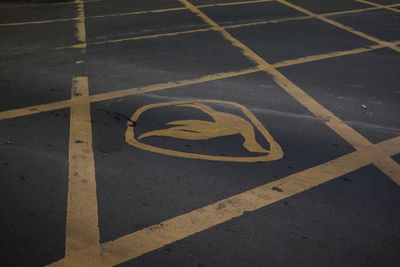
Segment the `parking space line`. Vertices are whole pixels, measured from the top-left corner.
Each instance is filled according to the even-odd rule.
[[[127,96],[146,93],[163,90],[173,88],[191,85],[211,81],[234,77],[243,75],[253,73],[260,71],[260,69],[256,68],[251,68],[232,72],[226,72],[214,74],[203,76],[199,78],[187,80],[183,80],[175,82],[170,82],[152,85],[142,87],[116,91],[98,94],[90,96],[91,101],[94,102],[102,101]]]
[[[364,0],[356,0],[354,1],[362,3],[364,4],[373,6],[378,7],[380,8],[389,10],[395,12],[400,13],[400,10],[399,10],[395,8],[389,7],[391,6],[382,5],[368,1]]]
[[[242,1],[234,2],[220,3],[208,4],[200,5],[196,5],[196,7],[201,8],[211,7],[222,6],[228,6],[239,5],[254,4],[268,2],[273,2],[276,0],[250,0],[248,1]]]
[[[103,41],[88,42],[87,45],[99,45],[111,43],[116,43],[135,40],[148,39],[159,38],[171,36],[175,36],[183,34],[189,34],[193,33],[210,31],[214,30],[211,26],[206,28],[201,28],[199,29],[182,31],[166,33],[146,35],[140,36],[135,36],[118,39],[105,40]],[[310,19],[314,18],[311,16],[301,16],[297,17],[279,19],[259,21],[257,22],[237,24],[232,25],[220,26],[225,29],[229,29],[245,27],[254,26],[272,23],[279,23],[289,21]],[[55,50],[66,49],[81,48],[81,44],[72,45],[56,47],[50,48]],[[370,10],[375,10],[381,8],[369,8],[365,9],[361,9],[362,12]],[[330,15],[333,14],[341,14],[345,12],[348,13],[347,11],[342,11],[340,12],[326,13]],[[359,10],[353,10],[353,14],[356,11],[361,11]]]
[[[181,80],[177,81],[132,88],[97,94],[89,96],[89,102],[95,102],[104,101],[127,96],[163,90],[211,81],[234,77],[261,71],[257,66],[256,68],[252,68],[238,71],[217,73],[187,80]],[[333,52],[291,59],[271,64],[276,68],[284,67],[316,61],[343,56],[351,55],[371,51],[378,49],[384,48],[387,46],[379,45],[373,45],[371,46],[343,51]],[[0,120],[2,120],[26,116],[59,109],[70,107],[73,100],[64,100],[50,103],[4,111],[0,111]],[[397,41],[393,44],[400,44],[400,41]]]
[[[67,100],[66,100],[39,105],[21,108],[4,111],[0,111],[0,120],[2,120],[14,118],[31,115],[54,110],[66,108],[71,106],[71,100],[69,99]]]
[[[65,1],[67,2],[50,3],[46,3],[30,4],[12,5],[0,5],[0,9],[3,8],[14,8],[27,7],[44,6],[61,5],[76,4],[75,1]],[[107,0],[86,0],[83,2],[88,3],[105,1]]]
[[[88,76],[79,76],[74,78],[71,94],[70,123],[69,150],[69,165],[66,232],[65,253],[64,265],[69,266],[97,266],[99,262],[100,252],[100,237],[98,223],[98,207],[96,189],[95,170],[94,155],[92,145],[92,127],[89,95]],[[78,40],[85,44],[86,40],[86,36],[84,12],[84,3],[80,0],[74,0],[78,5],[78,9],[79,19],[76,25],[76,36]],[[76,255],[83,250],[87,252],[84,258],[80,258]],[[86,53],[85,45],[81,51],[83,59]],[[85,74],[85,70],[81,71]]]
[[[203,29],[199,29],[183,31],[167,33],[157,34],[142,36],[136,36],[125,38],[109,40],[102,41],[88,42],[88,45],[92,46],[93,45],[99,45],[113,43],[118,43],[122,42],[135,40],[150,39],[158,38],[162,37],[175,36],[184,34],[188,34],[202,32],[210,31],[213,29],[209,28],[201,28]],[[65,47],[57,48],[58,49],[62,49],[69,48],[72,46],[68,47],[69,46]]]
[[[125,16],[145,14],[152,13],[160,13],[177,11],[184,10],[188,9],[185,7],[177,7],[175,8],[159,9],[128,12],[111,14],[99,15],[85,16],[86,19],[93,18],[103,18],[112,17]],[[0,24],[0,27],[12,26],[16,26],[36,24],[55,23],[59,22],[72,21],[80,18],[75,17],[73,18],[66,18],[60,19],[46,20],[28,21],[24,22],[4,23]],[[235,5],[252,4],[266,2],[272,2],[276,0],[254,0],[252,1],[235,2],[225,3],[221,3],[202,5],[198,5],[199,9],[200,8],[219,6],[230,6]],[[89,1],[91,2],[104,1],[102,0],[98,0],[96,1]],[[68,2],[74,4],[76,2]]]
[[[348,50],[343,51],[339,51],[327,53],[316,55],[302,57],[294,59],[287,60],[272,64],[275,68],[279,68],[284,67],[300,64],[309,62],[318,61],[326,59],[339,57],[343,56],[352,55],[356,54],[363,53],[379,49],[385,48],[386,46],[379,44],[375,45],[373,45],[365,47]],[[393,44],[400,44],[400,40],[398,41],[393,42]]]
[[[175,8],[159,9],[151,10],[137,11],[120,13],[100,15],[96,15],[86,16],[85,19],[96,18],[102,18],[123,16],[138,15],[142,14],[157,13],[172,12],[176,11],[187,10],[187,7],[177,7]],[[77,20],[79,18],[73,17],[75,18],[68,18],[48,20],[43,20],[20,22],[6,23],[0,24],[0,27],[15,26],[28,25],[32,24],[36,24],[55,23],[60,22]],[[400,4],[391,4],[393,5],[382,6],[375,6],[366,8],[350,10],[334,12],[326,13],[320,15],[326,16],[345,14],[362,12],[388,8],[399,6]],[[229,6],[246,4],[250,4],[266,2],[272,2],[276,0],[255,0],[257,1],[242,2],[220,3],[215,4],[199,5],[195,5],[196,7],[201,8],[217,6]],[[297,17],[298,20],[304,17]],[[276,22],[280,22],[277,19]]]
[[[300,193],[325,183],[372,163],[371,158],[366,154],[360,151],[356,151],[330,161],[275,181],[266,184],[195,210],[151,226],[109,242],[102,244],[102,263],[108,266],[113,266],[137,257],[149,252],[160,248],[171,243],[182,239],[243,215],[246,212],[251,212]],[[375,145],[388,156],[396,154],[400,152],[400,138],[398,137]],[[272,188],[280,188],[279,192]]]
[[[182,3],[195,14],[201,18],[217,31],[228,41],[233,45],[241,49],[243,54],[259,66],[258,67],[270,75],[277,84],[317,117],[321,117],[328,120],[325,124],[344,139],[356,149],[366,154],[371,154],[372,157],[377,160],[377,167],[381,168],[387,163],[387,167],[391,170],[384,173],[400,185],[399,175],[393,167],[393,163],[391,158],[384,155],[372,144],[364,137],[323,106],[291,81],[280,72],[272,65],[258,55],[252,50],[240,41],[234,37],[199,9],[186,0],[178,0]],[[379,44],[386,46],[388,44],[380,42]],[[283,0],[276,0],[280,2],[287,2]]]
[[[353,28],[340,23],[332,19],[328,18],[323,15],[317,14],[310,11],[306,9],[296,5],[288,2],[285,0],[275,0],[278,2],[291,8],[313,17],[341,29],[368,40],[385,46],[398,52],[400,52],[400,48],[393,44],[392,43],[381,40],[375,37],[357,30],[353,29]]]
[[[171,36],[175,36],[183,34],[189,34],[193,33],[210,31],[215,30],[211,27],[206,27],[208,28],[203,28],[199,29],[166,33],[148,35],[127,37],[126,38],[106,40],[102,41],[88,42],[87,45],[101,45],[111,43],[116,43],[135,40],[159,38]],[[260,25],[272,23],[278,23],[290,21],[311,19],[315,17],[309,16],[301,16],[297,17],[279,19],[259,21],[257,22],[237,24],[222,26],[221,27],[225,29],[230,29]],[[323,14],[326,15],[335,15],[360,12],[381,9],[377,7],[371,7],[373,8],[368,8],[356,10],[351,10],[351,12],[347,11],[334,12]],[[80,44],[71,45],[58,47],[51,48],[57,50],[62,49],[67,49],[80,48]],[[386,44],[391,44],[390,42],[386,42]]]
[[[65,260],[68,266],[79,266],[78,262],[96,262],[100,253],[99,240],[98,216],[95,173],[94,158],[92,146],[92,136],[90,106],[88,99],[88,82],[87,77],[76,77],[73,82],[72,97],[76,100],[71,103],[69,149],[69,169],[68,190],[67,213]],[[87,255],[81,259],[75,256],[81,250],[87,251]]]
[[[6,23],[0,24],[0,27],[16,26],[29,25],[37,24],[54,23],[59,22],[74,21],[79,19],[75,17],[73,18],[56,19],[50,20],[42,20],[34,21],[22,22]]]

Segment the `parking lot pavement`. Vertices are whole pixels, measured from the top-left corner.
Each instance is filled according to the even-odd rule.
[[[158,0],[139,1],[118,0],[77,0],[73,1],[20,1],[0,4],[0,123],[1,149],[0,196],[2,266],[322,266],[400,266],[400,207],[400,88],[400,2],[396,0],[342,0],[338,1],[292,0]]]

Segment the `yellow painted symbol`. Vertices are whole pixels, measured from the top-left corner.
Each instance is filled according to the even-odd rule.
[[[195,100],[191,101],[181,101],[153,104],[145,106],[137,110],[130,119],[137,122],[143,113],[152,109],[156,109],[169,106],[186,107],[197,109],[210,116],[214,121],[200,120],[177,120],[166,123],[166,126],[172,126],[169,128],[151,131],[140,134],[139,137],[135,137],[135,127],[129,124],[125,136],[126,142],[134,146],[145,150],[168,155],[182,157],[208,160],[223,161],[246,162],[268,161],[277,160],[283,157],[283,153],[279,145],[253,114],[245,107],[239,104],[229,101],[211,100]],[[142,140],[151,137],[172,137],[177,139],[192,140],[207,140],[232,135],[240,135],[243,139],[242,146],[249,152],[253,154],[244,157],[220,156],[199,154],[163,148],[143,143]],[[240,109],[243,114],[249,119],[247,120],[237,115],[224,112],[218,111],[206,104],[221,104],[233,106]],[[260,144],[256,139],[255,128],[265,138],[266,144]],[[254,153],[262,154],[254,156]],[[267,145],[268,149],[263,146]]]

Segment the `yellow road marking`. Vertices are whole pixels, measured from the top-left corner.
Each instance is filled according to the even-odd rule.
[[[28,7],[43,6],[59,5],[72,4],[76,4],[75,1],[65,1],[67,2],[49,3],[31,4],[10,5],[0,5],[0,8],[13,8]],[[90,3],[95,2],[106,1],[104,0],[87,0],[83,1],[86,3]]]
[[[266,2],[273,2],[276,0],[251,0],[247,1],[240,1],[236,2],[220,3],[208,4],[200,5],[196,5],[197,8],[216,7],[217,6],[226,6],[239,5],[254,4]]]
[[[75,0],[75,3],[77,3],[78,15],[77,19],[78,19],[77,23],[76,24],[76,36],[77,40],[85,44],[86,44],[86,34],[85,19],[84,4],[82,0]],[[85,53],[86,53],[85,50],[81,50]]]
[[[71,103],[71,100],[63,100],[65,101],[54,102],[52,103],[33,106],[5,111],[0,112],[0,120],[2,120],[20,117],[30,115],[32,115],[44,112],[70,107]]]
[[[133,115],[130,122],[128,122],[125,138],[127,143],[144,150],[179,157],[208,160],[238,162],[250,162],[271,161],[280,159],[284,156],[281,148],[268,131],[254,115],[245,107],[239,104],[229,101],[213,100],[192,100],[188,101],[180,101],[152,104],[139,108]],[[238,157],[230,156],[220,156],[190,153],[158,147],[141,142],[141,139],[151,136],[168,136],[180,139],[195,140],[206,140],[212,138],[227,136],[239,133],[244,139],[243,147],[252,152],[263,153],[259,156],[242,156]],[[199,109],[212,117],[214,121],[190,120],[174,121],[167,124],[177,126],[166,129],[158,130],[147,132],[135,138],[135,126],[130,124],[136,122],[144,112],[153,109],[161,108],[167,106],[184,106]],[[250,121],[246,120],[239,116],[233,114],[216,111],[205,103],[215,103],[233,106],[239,109]],[[268,150],[260,145],[257,141],[255,136],[254,127],[260,132],[269,146]]]
[[[378,150],[365,138],[341,120],[292,82],[274,67],[237,39],[235,38],[219,25],[201,11],[186,0],[178,0],[182,3],[195,14],[201,18],[220,33],[223,37],[233,45],[241,49],[243,54],[258,65],[258,67],[270,75],[277,84],[311,112],[316,116],[325,118],[329,120],[325,124],[338,134],[356,149],[365,153],[371,156],[373,160],[376,160],[377,167],[381,168],[385,165],[385,173],[398,184],[400,184],[399,175],[393,167],[393,160],[389,157],[385,156]],[[379,44],[386,46],[388,44],[380,42]],[[276,0],[284,3],[287,1],[281,0]],[[315,15],[313,13],[309,12],[311,15]],[[386,171],[388,168],[391,171]]]
[[[259,68],[251,68],[243,70],[230,72],[224,72],[205,76],[193,79],[150,85],[142,87],[126,89],[93,95],[88,96],[91,102],[99,102],[121,97],[164,90],[211,81],[244,75],[261,71]],[[383,45],[372,45],[372,46],[354,49],[343,51],[333,52],[322,54],[303,57],[283,61],[272,64],[275,68],[285,67],[310,62],[343,56],[356,54],[370,51],[386,47]],[[39,105],[4,111],[0,111],[0,120],[9,119],[19,117],[70,107],[71,103],[71,99],[62,101]],[[400,41],[396,41],[392,44],[399,44]],[[77,64],[82,62],[78,61]]]
[[[100,240],[98,224],[98,213],[96,187],[94,158],[92,144],[92,128],[90,108],[88,80],[87,76],[74,77],[71,95],[70,122],[69,161],[69,178],[68,187],[67,216],[65,258],[61,263],[66,266],[98,266],[100,262]],[[79,19],[76,24],[77,33],[76,38],[85,45],[86,39],[85,23],[84,14],[84,4],[82,0],[75,0],[78,6],[78,15]],[[84,249],[88,253],[83,257],[76,256]],[[83,55],[87,52],[84,47],[81,51]]]
[[[389,42],[384,41],[365,33],[361,32],[350,27],[340,23],[332,19],[328,18],[323,15],[320,15],[312,12],[308,10],[283,0],[275,0],[278,2],[282,4],[292,8],[305,14],[313,17],[320,20],[344,30],[358,36],[368,40],[387,47],[392,49],[398,52],[400,52],[400,48],[393,44]]]
[[[159,38],[170,36],[174,36],[184,34],[188,34],[200,32],[204,32],[214,30],[211,26],[206,28],[203,28],[192,30],[181,31],[168,33],[155,34],[139,36],[134,36],[125,38],[106,40],[102,41],[88,42],[87,45],[100,45],[110,43],[116,43],[134,40]],[[259,25],[273,23],[279,23],[288,21],[310,19],[315,18],[311,16],[301,16],[299,17],[285,18],[281,19],[267,20],[249,23],[236,24],[224,26],[221,26],[222,28],[227,29],[246,27]],[[375,10],[381,8],[375,7],[370,7],[372,8],[367,8],[356,10],[327,13],[327,15],[349,13],[354,13],[360,11]],[[74,44],[76,45],[71,45],[51,48],[56,50],[60,49],[81,48],[81,44]]]
[[[95,262],[100,254],[96,188],[94,159],[92,145],[92,136],[90,108],[90,104],[88,100],[88,82],[87,77],[76,77],[73,82],[72,97],[74,100],[71,105],[70,126],[69,157],[69,176],[68,191],[67,214],[66,241],[66,247],[65,258],[66,266],[75,266],[86,265]],[[90,251],[89,256],[82,258],[77,258],[76,254],[82,250]]]
[[[319,110],[321,114],[331,119],[330,126],[351,140],[359,144],[361,148],[357,151],[337,159],[257,188],[251,190],[192,212],[182,215],[158,225],[150,227],[102,245],[103,263],[100,260],[101,256],[98,242],[97,207],[92,140],[90,113],[90,101],[87,77],[76,77],[74,81],[72,99],[69,103],[71,110],[69,185],[68,202],[66,253],[66,258],[58,263],[70,266],[87,265],[99,266],[104,263],[110,264],[116,264],[147,252],[162,246],[236,217],[242,215],[244,211],[251,211],[311,188],[335,178],[341,175],[369,164],[373,163],[387,173],[398,178],[399,165],[392,160],[387,160],[388,156],[398,153],[400,139],[396,138],[377,145],[370,144],[341,121],[336,119],[329,111]],[[258,60],[251,51],[243,51],[265,71],[271,71],[275,81],[305,103],[310,104],[311,109],[323,107],[310,101],[310,97],[299,92],[294,84],[285,85],[288,80],[274,69],[273,65]],[[78,38],[83,43],[79,48],[86,48],[84,28],[84,16],[78,22]],[[234,44],[245,50],[245,46],[228,34],[217,24],[212,27],[222,33],[225,38],[235,40]],[[277,192],[271,189],[275,186],[279,186],[284,192]],[[76,232],[85,230],[81,233]]]
[[[229,25],[225,26],[221,26],[222,28],[227,29],[241,28],[244,27],[254,26],[266,24],[277,23],[285,22],[289,21],[300,20],[312,19],[312,17],[308,16],[301,16],[299,17],[295,17],[279,19],[271,20],[260,21],[248,23],[238,24]]]
[[[102,244],[102,251],[103,263],[108,266],[113,266],[137,257],[154,250],[202,231],[240,216],[245,212],[253,211],[281,200],[295,195],[320,185],[372,163],[369,156],[360,151],[357,151],[297,173],[225,199],[204,207],[176,217],[119,238],[115,240]],[[376,145],[378,149],[382,150],[388,156],[396,154],[400,152],[400,138],[395,138]],[[279,187],[283,192],[277,192],[271,188]]]
[[[275,68],[279,68],[294,65],[310,62],[322,60],[326,59],[339,57],[341,56],[352,55],[360,53],[363,53],[374,50],[383,48],[386,46],[380,45],[372,45],[368,47],[366,47],[353,49],[349,50],[327,53],[316,55],[308,56],[294,59],[282,61],[277,63],[272,64]]]
[[[110,17],[127,16],[144,14],[155,13],[173,12],[174,11],[187,10],[187,7],[178,7],[174,8],[160,9],[151,10],[137,11],[120,13],[100,15],[85,16],[86,19],[95,18],[105,18]],[[7,23],[0,24],[0,27],[9,26],[16,26],[36,24],[53,23],[68,21],[72,21],[80,18],[64,18],[62,19],[42,20],[21,22]],[[240,5],[245,4],[250,4],[266,2],[271,2],[275,0],[253,0],[255,1],[250,1],[225,3],[201,5],[198,5],[198,7],[205,8],[205,7],[222,6]],[[91,2],[96,2],[95,0]]]
[[[13,26],[29,25],[36,24],[53,23],[59,22],[72,21],[78,20],[78,18],[66,18],[64,19],[60,19],[46,20],[30,21],[26,22],[22,22],[6,23],[0,24],[0,27]]]
[[[134,40],[151,39],[162,37],[174,36],[178,35],[196,33],[200,32],[204,32],[212,30],[211,28],[201,28],[203,29],[199,29],[183,31],[167,33],[157,34],[142,36],[136,36],[125,38],[109,40],[101,41],[90,42],[87,44],[91,46],[94,45],[98,45],[112,43],[117,43]],[[74,46],[67,46],[65,47],[60,47],[55,49],[61,49],[70,48]]]
[[[177,8],[160,9],[128,12],[100,15],[85,16],[86,19],[95,18],[100,18],[113,17],[124,16],[137,15],[151,13],[160,13],[178,11],[183,10],[187,10],[187,7],[175,7]],[[328,16],[345,14],[358,13],[362,12],[382,9],[386,9],[398,12],[400,11],[392,7],[398,7],[400,4],[381,5],[370,3],[375,5],[373,7],[351,10],[340,11],[321,14],[323,16]],[[61,19],[44,20],[30,21],[20,22],[6,23],[0,24],[0,27],[13,26],[17,26],[35,24],[54,23],[68,21],[73,21],[79,18],[63,18]],[[227,6],[247,4],[267,2],[272,2],[276,0],[256,0],[254,1],[235,2],[227,3],[221,3],[202,5],[196,5],[196,7],[201,8],[211,7],[216,6]],[[264,23],[275,23],[287,20],[293,20],[308,19],[313,17],[297,17],[293,18],[288,18],[288,19],[264,21]],[[234,26],[243,27],[257,25],[256,23],[249,23],[245,24],[238,24]],[[93,2],[104,1],[102,0],[95,0],[91,1],[84,1],[87,2]],[[53,3],[56,4],[60,4],[75,3],[73,2],[68,2],[64,3]],[[231,25],[226,27],[232,27],[233,25]]]
[[[104,93],[90,96],[91,102],[96,102],[133,95],[146,93],[163,90],[173,88],[196,84],[211,81],[243,75],[253,73],[260,71],[258,68],[250,68],[248,69],[242,70],[234,72],[228,72],[220,73],[209,75],[194,79],[188,80],[180,80],[182,81],[164,83],[153,85],[146,86],[138,88],[134,88]]]
[[[97,18],[116,17],[122,16],[141,15],[141,14],[158,13],[171,12],[175,11],[186,10],[186,8],[184,7],[175,7],[177,8],[159,9],[152,10],[136,11],[120,13],[108,14],[102,15],[98,15],[86,16],[86,19]]]
[[[369,5],[370,5],[384,9],[385,9],[399,13],[400,13],[400,10],[399,10],[395,8],[393,8],[390,6],[381,5],[376,3],[364,0],[355,0],[355,1]]]

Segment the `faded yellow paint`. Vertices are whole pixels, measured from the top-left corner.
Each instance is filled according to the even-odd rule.
[[[131,121],[137,121],[143,113],[149,110],[170,106],[184,106],[199,109],[206,113],[214,119],[214,122],[208,121],[192,120],[174,121],[167,124],[177,126],[161,130],[157,130],[145,133],[135,139],[135,127],[128,123],[125,139],[127,143],[144,150],[173,156],[197,159],[220,161],[246,162],[270,161],[279,159],[283,157],[283,153],[279,145],[265,128],[253,114],[248,109],[241,105],[230,101],[212,100],[196,100],[192,101],[178,101],[147,105],[137,110],[132,116]],[[167,136],[180,139],[195,140],[207,140],[213,138],[225,136],[239,134],[244,138],[243,146],[250,152],[255,152],[265,154],[260,156],[237,157],[227,156],[218,156],[190,153],[157,147],[143,143],[141,139],[151,136]],[[240,109],[247,117],[250,122],[240,117],[235,115],[217,111],[205,104],[212,103],[230,105]],[[263,135],[269,146],[269,150],[263,147],[256,141],[255,136],[254,127]]]
[[[248,23],[236,24],[224,26],[221,26],[222,28],[227,29],[232,29],[246,27],[261,25],[266,24],[271,24],[284,22],[291,21],[303,20],[312,19],[310,16],[301,16],[299,17],[295,17],[279,19],[271,20],[260,21]]]
[[[159,248],[240,216],[245,212],[253,211],[305,191],[363,167],[372,163],[369,157],[359,150],[311,168],[261,186],[201,208],[178,216],[119,238],[113,241],[102,244],[102,251],[103,263],[109,266],[113,266],[137,257]],[[384,152],[387,157],[395,154],[400,153],[400,137],[377,144],[376,148]],[[282,192],[274,191],[277,186]]]
[[[210,27],[203,28],[192,30],[181,31],[175,32],[158,34],[154,34],[139,36],[135,36],[123,38],[100,41],[90,42],[86,45],[100,45],[110,43],[117,43],[135,40],[150,39],[187,34],[211,31],[216,29]],[[229,29],[245,27],[253,26],[272,23],[279,23],[287,21],[291,21],[300,20],[311,19],[315,17],[309,16],[301,16],[297,17],[285,18],[282,19],[268,20],[249,23],[236,24],[224,26],[220,27],[224,29]],[[366,8],[354,10],[350,10],[323,14],[320,16],[336,15],[361,12],[380,9],[382,9],[378,7],[369,7],[371,8]],[[53,47],[52,49],[58,50],[63,49],[78,49],[82,48],[83,44],[76,44],[67,46]],[[386,47],[393,44],[389,42],[385,42],[385,44],[380,44]],[[120,14],[103,15],[101,16],[105,16],[124,15],[125,13]],[[158,12],[167,11],[171,11],[167,9],[165,10],[154,10]],[[152,12],[150,11],[140,11],[145,13]]]
[[[73,21],[78,20],[78,18],[64,18],[66,19],[61,19],[45,20],[29,21],[25,22],[21,22],[5,23],[0,24],[0,27],[16,26],[29,25],[37,24],[54,23],[60,22]]]
[[[277,68],[289,66],[299,64],[316,61],[332,58],[341,57],[341,56],[352,55],[366,52],[371,51],[385,47],[386,46],[380,45],[372,45],[368,47],[359,48],[343,51],[339,51],[317,55],[308,56],[289,60],[282,61],[274,64],[271,64],[276,68]]]
[[[186,10],[186,8],[184,7],[176,7],[178,8],[159,9],[153,10],[137,11],[120,13],[116,13],[101,15],[95,15],[85,17],[87,18],[98,18],[113,17],[126,16],[137,15],[153,13],[158,13],[171,12],[175,11]]]
[[[84,2],[81,0],[75,0],[75,1],[77,5],[78,19],[76,23],[76,36],[77,40],[81,42],[83,47],[79,47],[81,48],[85,48],[86,46],[86,32],[85,21]]]
[[[205,30],[216,30],[236,46],[242,49],[243,53],[256,63],[258,67],[241,71],[210,75],[190,80],[154,85],[89,96],[88,82],[87,77],[76,77],[73,82],[72,99],[38,106],[0,112],[0,119],[22,116],[70,106],[71,114],[69,153],[69,184],[67,216],[66,258],[51,265],[58,266],[109,266],[118,264],[224,222],[241,215],[246,211],[252,211],[307,190],[345,174],[372,163],[399,184],[400,166],[389,157],[400,152],[400,136],[377,145],[373,145],[314,100],[275,69],[279,67],[302,63],[332,57],[364,52],[397,44],[381,42],[375,46],[297,59],[272,65],[266,62],[242,43],[234,38],[222,27],[215,23],[193,5],[188,8],[212,26]],[[99,239],[95,173],[92,140],[90,109],[90,102],[100,101],[125,96],[171,88],[257,72],[261,69],[270,74],[279,85],[317,116],[329,118],[327,125],[355,147],[357,151],[328,162],[239,194],[194,211],[187,213],[104,244],[100,246]],[[77,37],[81,43],[74,47],[84,50],[86,46],[83,1],[76,0],[80,5],[77,27]],[[259,131],[265,129],[248,109],[241,109]],[[283,192],[274,191],[273,187],[279,187]],[[182,0],[183,4],[189,2]]]
[[[67,212],[65,251],[65,257],[63,261],[59,262],[61,266],[101,266],[101,262],[100,237],[98,223],[98,212],[96,188],[94,155],[92,145],[92,126],[90,108],[88,78],[85,76],[74,77],[71,94],[69,156],[69,164]],[[84,45],[81,51],[82,55],[86,54],[86,38],[84,4],[83,0],[75,0],[78,7],[78,15],[79,19],[76,24],[76,37]],[[78,256],[81,251],[87,252],[83,257]]]
[[[66,100],[62,101],[56,102],[46,104],[38,105],[10,110],[0,112],[0,120],[10,119],[13,118],[36,114],[64,108],[70,107],[71,101],[72,100]]]
[[[236,2],[218,3],[208,4],[200,5],[196,5],[197,8],[213,7],[218,6],[226,6],[241,5],[254,4],[266,2],[272,2],[276,0],[250,0],[248,1],[240,1]]]
[[[93,95],[90,96],[91,101],[95,102],[118,98],[133,95],[146,93],[180,87],[197,84],[209,81],[213,81],[222,79],[227,78],[254,73],[260,71],[258,68],[251,68],[232,72],[226,72],[209,75],[204,76],[197,78],[188,80],[184,80],[173,82],[164,83],[146,86],[137,88],[133,88],[122,90]]]
[[[169,89],[211,81],[240,76],[261,71],[258,67],[256,68],[251,68],[243,70],[228,72],[224,72],[200,77],[188,80],[149,85],[144,87],[132,88],[103,93],[89,96],[90,102],[97,102],[144,93],[159,91]],[[279,68],[331,58],[367,52],[386,47],[383,45],[374,45],[367,47],[359,48],[343,51],[326,53],[322,54],[303,57],[278,62],[273,64],[274,68]],[[10,110],[0,112],[0,120],[30,115],[53,110],[65,108],[69,107],[73,100],[66,100],[62,101]],[[395,45],[400,44],[400,41],[391,42]],[[84,61],[78,61],[75,63],[79,64]],[[84,45],[80,47],[84,49]]]
[[[353,28],[340,23],[323,15],[319,15],[301,7],[291,3],[284,0],[275,0],[280,3],[296,10],[310,16],[325,22],[343,30],[347,31],[353,34],[368,40],[384,46],[394,50],[398,52],[400,52],[400,48],[393,44],[389,42],[384,41],[370,35],[354,29]]]
[[[382,5],[372,2],[364,0],[355,0],[355,1],[369,5],[370,5],[384,9],[385,9],[398,13],[400,13],[400,10],[396,9],[397,8],[393,8],[390,6]]]

